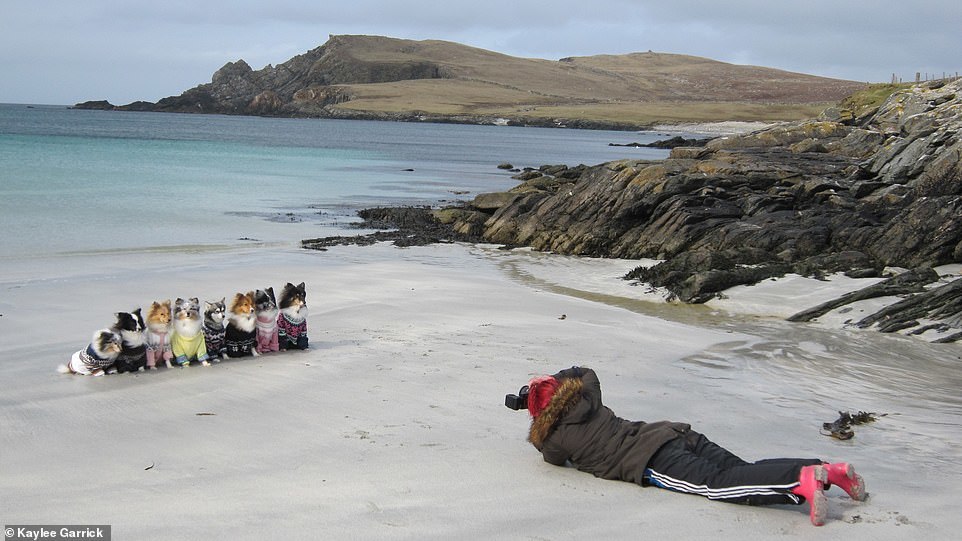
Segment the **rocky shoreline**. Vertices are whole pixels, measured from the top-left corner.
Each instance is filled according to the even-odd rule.
[[[625,160],[592,167],[547,166],[516,175],[521,184],[506,193],[482,194],[463,206],[418,210],[422,221],[395,225],[400,236],[411,239],[420,222],[433,218],[431,237],[440,240],[480,241],[573,255],[662,260],[657,266],[637,269],[625,277],[667,289],[679,302],[700,303],[720,295],[725,289],[791,273],[818,277],[840,272],[852,277],[885,277],[895,268],[915,270],[917,295],[932,287],[929,302],[912,306],[912,318],[892,312],[858,324],[884,330],[962,326],[962,287],[933,287],[940,277],[925,269],[962,261],[962,82],[923,84],[895,93],[879,107],[866,111],[829,109],[818,119],[781,125],[744,135],[715,138],[702,147],[675,147],[668,159],[656,161]],[[392,211],[379,210],[380,219],[389,219]],[[316,241],[305,241],[305,247],[317,247]]]

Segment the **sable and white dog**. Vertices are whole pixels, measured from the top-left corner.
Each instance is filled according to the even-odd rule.
[[[256,290],[255,295],[255,305],[257,336],[257,343],[256,348],[259,353],[275,352],[279,350],[279,339],[277,319],[278,313],[277,305],[272,287],[269,287],[264,290]]]
[[[256,321],[254,297],[255,293],[252,291],[247,293],[238,293],[234,296],[230,309],[230,314],[225,332],[225,358],[235,358],[260,355],[256,347],[257,336],[256,331]]]
[[[161,303],[153,302],[148,312],[146,337],[147,341],[147,369],[154,368],[163,361],[168,368],[172,367],[171,361],[173,357],[170,341],[171,325],[171,302],[169,299]]]
[[[78,351],[73,354],[67,364],[58,366],[58,372],[82,375],[103,376],[108,368],[113,365],[121,351],[122,339],[120,335],[110,328],[94,331],[90,344],[84,349]]]

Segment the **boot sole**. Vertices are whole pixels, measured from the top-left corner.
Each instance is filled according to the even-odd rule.
[[[823,526],[826,520],[828,509],[828,500],[824,492],[818,491],[813,496],[809,502],[810,506],[810,517],[811,523],[815,526]]]
[[[856,474],[852,465],[848,464],[844,475],[849,479],[849,486],[846,491],[853,500],[864,501],[866,497],[865,487],[863,478],[860,475]]]
[[[833,483],[845,491],[853,500],[860,501],[864,501],[867,495],[863,478],[859,475],[855,473],[854,468],[851,464],[845,464],[845,469],[843,474],[846,480],[845,484]]]
[[[823,466],[816,466],[813,472],[815,479],[819,485],[809,501],[810,509],[810,519],[812,524],[816,526],[822,526],[825,522],[828,511],[828,500],[822,489],[828,485],[828,472]]]

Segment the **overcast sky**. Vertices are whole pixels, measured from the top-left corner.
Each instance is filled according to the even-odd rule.
[[[757,65],[818,75],[873,82],[890,82],[893,73],[907,81],[914,79],[916,72],[935,74],[962,72],[962,0],[737,0],[733,1],[643,0],[417,0],[410,1],[364,0],[161,0],[0,0],[0,102],[58,104],[104,99],[118,105],[138,100],[155,101],[210,81],[212,73],[227,62],[244,59],[255,69],[282,62],[325,43],[330,34],[369,34],[411,39],[443,39],[516,56],[557,60],[563,57],[648,51],[689,54],[732,63]]]

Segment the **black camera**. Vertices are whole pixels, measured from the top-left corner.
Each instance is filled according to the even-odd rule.
[[[526,385],[519,390],[518,394],[507,394],[505,397],[505,406],[513,410],[527,409],[527,403],[529,391],[529,387]]]

